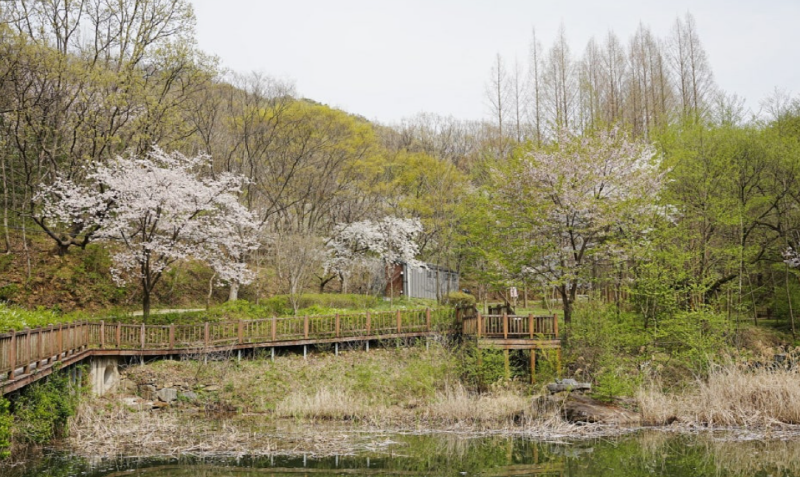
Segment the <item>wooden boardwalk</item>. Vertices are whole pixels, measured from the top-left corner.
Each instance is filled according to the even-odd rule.
[[[425,310],[340,314],[325,316],[301,316],[182,325],[156,325],[92,322],[80,322],[0,334],[0,395],[10,393],[46,376],[59,367],[68,366],[93,356],[148,356],[199,355],[248,349],[311,345],[422,337],[445,333],[462,333],[476,336],[480,347],[485,347],[485,340],[496,340],[499,328],[505,337],[498,345],[507,349],[518,349],[522,342],[540,342],[539,347],[556,342],[557,324],[552,328],[554,317],[533,317],[527,321],[527,328],[519,324],[515,317],[498,318],[489,316],[463,320],[460,324],[452,310]]]

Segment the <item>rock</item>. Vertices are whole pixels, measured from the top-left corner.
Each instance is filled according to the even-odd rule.
[[[191,391],[185,391],[178,394],[180,395],[178,396],[189,401],[196,401],[198,397],[197,394]]]
[[[169,407],[169,403],[156,401],[151,403],[152,407],[152,409],[163,409]]]
[[[143,399],[148,400],[154,401],[158,398],[157,394],[157,390],[155,386],[148,384],[138,385],[138,393]]]
[[[219,391],[221,389],[220,386],[216,385],[209,385],[204,388],[204,391],[213,392]]]
[[[178,394],[177,390],[173,388],[165,388],[158,391],[157,395],[159,400],[168,403],[170,403],[177,400]]]
[[[578,391],[582,392],[587,391],[591,391],[591,383],[581,383],[573,379],[564,379],[555,383],[551,383],[546,386],[549,392],[553,394],[566,391],[567,392]]]
[[[614,405],[602,402],[585,396],[575,395],[570,395],[565,403],[562,411],[565,419],[570,422],[577,423],[596,423],[620,425],[634,425],[639,424],[641,419],[639,414]]]

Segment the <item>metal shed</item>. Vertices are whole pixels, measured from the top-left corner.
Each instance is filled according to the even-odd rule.
[[[413,298],[420,298],[437,299],[437,278],[439,295],[443,296],[450,292],[459,290],[459,273],[434,264],[425,263],[422,267],[413,267],[405,263],[398,263],[391,271],[391,276],[389,276],[386,291],[386,296],[405,296]]]

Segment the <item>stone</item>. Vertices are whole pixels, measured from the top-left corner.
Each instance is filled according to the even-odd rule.
[[[198,398],[197,394],[191,391],[185,391],[178,394],[180,395],[178,396],[189,401],[194,401]]]
[[[219,391],[221,388],[220,386],[216,385],[209,385],[204,388],[204,391],[213,392]]]
[[[169,407],[169,403],[156,401],[151,403],[152,407],[152,409],[163,409]]]
[[[144,399],[153,401],[157,399],[157,391],[156,387],[150,384],[138,385],[138,394]]]
[[[159,400],[168,403],[175,401],[178,397],[178,392],[173,388],[164,388],[159,390],[157,394]]]
[[[573,379],[564,379],[547,385],[548,391],[552,394],[563,392],[567,392],[578,391],[580,392],[591,391],[591,383],[581,383]]]
[[[568,397],[563,406],[563,416],[567,421],[575,423],[597,423],[619,425],[638,425],[642,419],[639,414],[612,404],[605,403],[589,397],[573,394]]]

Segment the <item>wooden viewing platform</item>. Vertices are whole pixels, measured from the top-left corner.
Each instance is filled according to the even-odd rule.
[[[475,316],[462,318],[462,331],[463,336],[475,336],[478,349],[503,349],[505,356],[506,377],[510,377],[510,350],[530,350],[530,359],[531,379],[535,381],[536,350],[556,349],[556,365],[560,374],[561,352],[561,342],[559,338],[557,316],[512,315],[506,314],[483,315],[479,313]]]
[[[0,395],[15,391],[50,374],[58,367],[68,366],[92,357],[199,355],[248,349],[333,344],[351,342],[366,342],[378,340],[424,337],[442,333],[476,335],[480,347],[488,347],[491,341],[506,349],[528,349],[558,346],[557,329],[552,317],[534,317],[523,327],[515,317],[498,318],[491,316],[464,319],[460,326],[452,311],[423,309],[386,312],[373,312],[319,316],[300,316],[181,325],[157,325],[93,322],[80,322],[0,334]],[[503,340],[498,341],[498,329]]]

